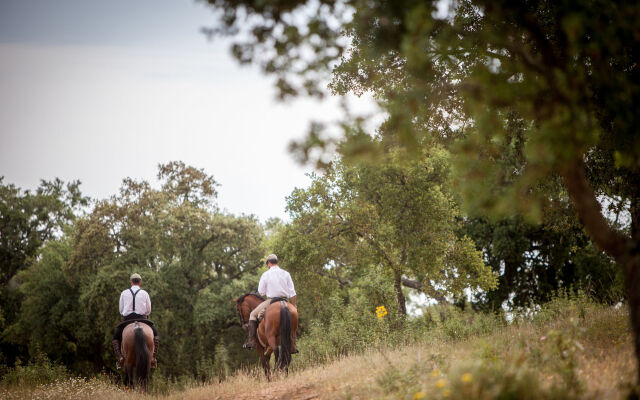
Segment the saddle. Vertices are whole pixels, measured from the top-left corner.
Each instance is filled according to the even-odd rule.
[[[283,297],[274,297],[276,298],[271,298],[269,305],[271,305],[277,302],[283,302],[288,303],[288,299]],[[264,314],[266,311],[266,307],[258,317],[258,325],[261,325],[264,318]],[[257,331],[256,334],[256,339],[259,341],[263,348],[267,348],[268,347],[267,343],[263,343]]]
[[[276,298],[271,298],[270,301],[269,305],[276,303],[281,301],[288,302],[288,300],[287,298],[279,297],[274,297]],[[258,315],[257,320],[258,324],[262,321],[264,317],[264,313],[266,312],[266,308]]]
[[[123,329],[128,325],[132,323],[139,322],[145,323],[151,327],[155,326],[154,325],[154,322],[150,320],[146,319],[134,319],[130,320],[127,320],[122,322],[118,325],[116,329]]]

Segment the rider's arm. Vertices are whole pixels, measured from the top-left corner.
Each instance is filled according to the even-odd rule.
[[[287,289],[291,303],[295,306],[296,306],[296,294],[292,279],[290,275],[291,274],[288,274],[287,285]]]
[[[258,293],[262,295],[262,296],[266,296],[266,283],[265,274],[263,274],[260,279],[258,287]]]
[[[124,308],[124,292],[122,292],[120,297],[119,304],[119,311],[121,315],[122,315]]]
[[[147,299],[148,309],[146,314],[147,316],[150,315],[151,311],[151,302],[150,297],[147,291],[146,295]]]

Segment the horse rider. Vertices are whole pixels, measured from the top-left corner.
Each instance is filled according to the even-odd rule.
[[[268,298],[255,308],[250,314],[248,329],[249,336],[246,343],[246,348],[251,349],[255,348],[257,334],[258,320],[270,304],[272,298],[289,298],[291,303],[296,307],[296,294],[293,282],[289,273],[278,266],[278,260],[276,254],[272,254],[267,257],[266,262],[268,270],[262,274],[259,282],[258,289],[259,294]],[[292,342],[292,354],[297,352],[295,338]]]
[[[146,320],[151,312],[151,302],[149,294],[145,290],[141,289],[142,278],[139,274],[135,273],[130,276],[131,287],[121,292],[119,303],[119,309],[120,313],[123,317],[123,321]],[[121,352],[121,344],[123,328],[127,325],[120,323],[116,329],[113,336],[112,344],[117,360],[117,369],[121,369],[124,359]],[[151,364],[152,369],[157,367],[157,357],[159,345],[159,339],[156,327],[152,324],[148,324],[152,328],[154,337],[154,349]]]

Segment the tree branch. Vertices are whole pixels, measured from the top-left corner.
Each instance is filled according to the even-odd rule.
[[[332,274],[331,274],[326,271],[322,270],[318,270],[314,268],[313,272],[321,276],[329,278],[338,281],[341,289],[345,286],[351,285],[352,281],[346,278],[342,278],[339,276]]]
[[[424,284],[426,283],[404,278],[402,278],[402,282],[403,286],[411,288],[422,291],[430,297],[434,298],[438,303],[443,304],[448,303],[444,295],[436,290],[431,284]]]
[[[198,249],[198,253],[202,253],[206,246],[214,241],[217,237],[217,233],[215,232],[213,232],[209,239],[206,240],[200,245]]]
[[[263,262],[258,262],[258,263],[246,269],[240,271],[236,274],[230,277],[229,279],[231,280],[239,278],[242,275],[247,272],[253,271],[257,269],[264,264],[261,263]]]
[[[626,255],[631,244],[629,239],[610,226],[601,212],[601,206],[596,197],[593,190],[589,184],[586,177],[584,161],[580,158],[571,163],[564,168],[560,172],[576,212],[580,221],[591,238],[602,250],[617,261],[621,266],[625,265],[623,259]]]

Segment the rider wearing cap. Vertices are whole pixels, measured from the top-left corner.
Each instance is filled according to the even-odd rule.
[[[272,298],[289,298],[291,303],[296,307],[296,294],[290,274],[278,266],[278,260],[276,254],[272,254],[267,257],[266,263],[269,269],[263,273],[259,281],[258,290],[259,294],[268,298],[255,308],[250,314],[248,329],[249,336],[246,343],[246,348],[251,349],[255,347],[258,320],[270,304]],[[295,339],[292,343],[292,349],[291,353],[297,353]]]
[[[135,273],[130,276],[131,288],[122,291],[119,302],[119,309],[120,313],[123,317],[123,321],[140,320],[146,320],[151,312],[151,301],[148,293],[140,287],[142,280],[139,274]],[[122,332],[125,325],[119,324],[114,333],[112,344],[117,360],[117,368],[120,369],[124,360],[121,351]],[[157,331],[154,325],[150,323],[154,336],[154,349],[151,364],[152,369],[157,367],[157,358],[159,343],[159,339]]]

